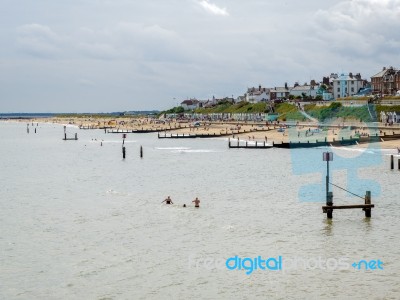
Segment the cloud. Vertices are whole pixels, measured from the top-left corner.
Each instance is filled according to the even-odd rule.
[[[400,35],[398,29],[400,26],[400,0],[348,0],[339,2],[328,10],[319,10],[315,15],[314,31],[319,39],[326,42],[333,49],[347,56],[370,57],[375,57],[378,55],[391,55],[398,54]]]
[[[17,28],[17,42],[20,49],[25,52],[34,56],[45,57],[53,57],[60,53],[64,40],[60,37],[48,27],[38,24],[27,24]]]
[[[203,54],[202,50],[192,44],[179,35],[178,33],[157,24],[146,24],[130,22],[120,22],[105,28],[97,28],[83,27],[65,34],[58,34],[48,26],[37,24],[27,24],[17,28],[17,43],[21,51],[33,56],[48,59],[73,59],[86,58],[98,60],[121,60],[150,61],[155,62],[159,61],[180,63],[194,60],[198,61]]]
[[[203,0],[198,4],[202,7],[208,12],[215,15],[228,16],[229,16],[229,14],[226,9],[227,8],[221,8],[219,7],[215,4],[211,3],[206,0]]]

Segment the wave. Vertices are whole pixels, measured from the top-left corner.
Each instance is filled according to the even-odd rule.
[[[156,150],[189,150],[192,148],[186,147],[155,147]]]
[[[129,196],[129,194],[127,193],[125,193],[113,190],[114,189],[109,189],[111,190],[107,190],[106,193],[107,194],[121,196]]]
[[[213,150],[201,149],[193,150],[195,149],[191,150],[181,149],[183,150],[175,150],[170,152],[175,153],[215,153],[218,151]]]

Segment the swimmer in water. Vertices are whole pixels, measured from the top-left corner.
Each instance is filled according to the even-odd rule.
[[[191,202],[194,202],[195,203],[195,207],[199,208],[200,199],[199,201],[198,197],[196,197],[196,199]]]
[[[173,204],[173,203],[169,195],[165,200],[160,203],[166,202],[166,204]]]
[[[186,204],[183,204],[183,207],[186,207]]]

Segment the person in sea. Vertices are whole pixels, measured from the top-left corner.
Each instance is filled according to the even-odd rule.
[[[166,202],[166,204],[173,204],[173,203],[169,195],[165,200],[160,203]]]
[[[194,202],[195,203],[195,207],[199,208],[200,199],[199,201],[198,197],[196,197],[196,199],[191,202]]]

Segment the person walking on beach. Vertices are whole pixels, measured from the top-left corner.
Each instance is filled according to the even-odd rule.
[[[196,197],[195,200],[191,201],[195,203],[195,207],[199,208],[200,199],[199,201],[198,197]]]
[[[173,203],[169,195],[165,200],[160,203],[166,202],[166,204],[173,204]]]

